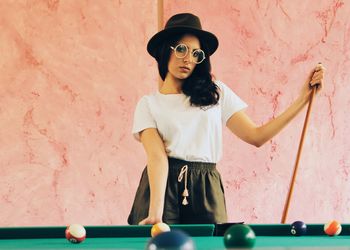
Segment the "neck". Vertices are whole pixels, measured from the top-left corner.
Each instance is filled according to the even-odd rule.
[[[168,76],[171,74],[168,74],[160,88],[160,92],[163,94],[178,94],[182,93],[182,85],[184,81],[185,80],[178,79],[172,78],[174,77]]]

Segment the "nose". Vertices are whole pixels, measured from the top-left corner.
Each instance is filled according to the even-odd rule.
[[[192,53],[188,52],[187,54],[183,59],[185,63],[192,62],[194,62],[194,59]]]

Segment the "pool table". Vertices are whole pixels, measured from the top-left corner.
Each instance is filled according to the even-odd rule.
[[[12,227],[0,228],[0,249],[53,249],[57,250],[62,249],[123,249],[127,250],[136,249],[144,249],[150,237],[150,232],[151,226],[86,226],[87,236],[86,240],[79,244],[73,244],[68,242],[64,237],[65,227]],[[308,235],[304,236],[292,236],[290,233],[290,226],[287,224],[252,224],[250,225],[256,234],[256,244],[254,249],[271,249],[275,250],[284,249],[295,249],[299,250],[306,249],[330,249],[335,250],[346,249],[350,250],[350,224],[342,224],[343,228],[342,232],[339,236],[329,237],[323,233],[323,224],[308,224]],[[171,225],[171,229],[179,229],[184,231],[191,235],[196,245],[198,250],[224,250],[223,235],[225,229],[232,224],[213,225],[213,224],[200,224],[196,225]]]

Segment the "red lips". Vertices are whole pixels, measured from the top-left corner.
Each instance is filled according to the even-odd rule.
[[[191,69],[189,67],[183,66],[179,68],[182,70],[185,71],[190,71]]]

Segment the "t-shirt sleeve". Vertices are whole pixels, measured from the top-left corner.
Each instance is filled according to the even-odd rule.
[[[134,114],[134,119],[133,124],[132,133],[137,140],[140,141],[140,132],[148,128],[157,128],[156,123],[152,114],[150,110],[150,106],[148,101],[146,97],[144,95],[137,104],[136,107]]]
[[[221,107],[222,113],[222,121],[225,125],[226,124],[229,118],[235,113],[249,106],[238,96],[238,95],[234,93],[232,89],[231,89],[225,84],[219,81],[214,82],[218,85],[221,91],[220,100]]]

